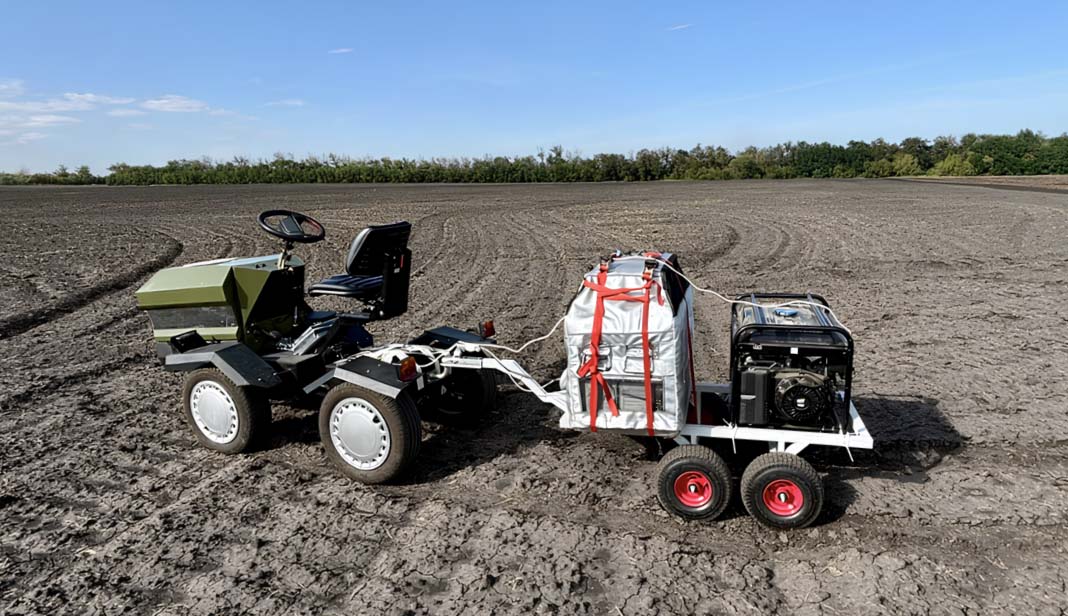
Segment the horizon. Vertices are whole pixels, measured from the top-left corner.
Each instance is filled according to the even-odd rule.
[[[1068,64],[1058,42],[1068,19],[1068,7],[1039,4],[897,5],[894,12],[846,3],[757,9],[688,3],[669,8],[547,2],[532,8],[481,3],[462,7],[351,7],[342,3],[322,3],[293,16],[278,9],[287,5],[222,6],[194,3],[177,8],[120,2],[102,8],[71,3],[9,6],[9,24],[19,24],[0,41],[0,53],[14,61],[0,67],[0,170],[42,172],[85,164],[100,175],[112,164],[159,165],[175,159],[270,159],[277,151],[301,158],[332,153],[353,158],[433,159],[529,156],[558,144],[581,155],[714,145],[732,150],[802,141],[835,143],[976,134],[1014,134],[1026,128],[1054,137],[1068,128]]]

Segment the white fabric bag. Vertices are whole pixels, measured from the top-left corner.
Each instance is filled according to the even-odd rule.
[[[561,378],[561,386],[566,391],[569,408],[560,419],[560,428],[582,430],[614,430],[629,433],[673,437],[677,435],[686,421],[693,389],[690,341],[693,336],[692,290],[684,280],[669,270],[660,259],[675,263],[669,253],[642,253],[660,255],[659,259],[615,258],[587,273],[584,284],[571,304],[565,317],[565,343],[567,351],[567,366]],[[597,305],[603,302],[597,353],[597,368],[593,370],[591,340],[597,333]],[[648,376],[645,369],[644,350],[646,336],[650,356]],[[591,406],[591,388],[596,390],[597,406]],[[647,403],[647,385],[652,391],[652,406]],[[619,414],[613,414],[609,396]],[[590,408],[595,408],[595,417],[591,418]],[[626,293],[619,293],[619,289],[632,289]],[[648,296],[648,304],[640,301]]]

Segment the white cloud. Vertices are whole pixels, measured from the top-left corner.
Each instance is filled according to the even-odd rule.
[[[65,93],[61,99],[31,100],[12,100],[24,93],[25,89],[21,81],[15,80],[0,82],[0,111],[10,111],[36,113],[82,111],[93,110],[98,104],[125,104],[133,102],[133,98],[121,98],[88,93]]]
[[[208,111],[210,116],[231,118],[246,121],[255,121],[259,119],[255,116],[247,115],[233,110],[222,108],[215,108]]]
[[[76,100],[68,100],[51,99],[43,101],[34,101],[0,100],[0,111],[33,112],[59,112],[82,111],[93,109],[93,105],[84,101]]]
[[[78,118],[67,116],[48,114],[38,114],[40,115],[20,116],[0,116],[0,128],[11,129],[39,128],[64,125],[81,122]]]
[[[292,98],[288,99],[284,99],[270,102],[266,103],[266,106],[298,107],[301,107],[305,105],[305,101],[301,99]]]
[[[687,22],[686,24],[680,24],[676,25],[666,28],[667,31],[678,31],[687,29],[693,26]]]
[[[0,146],[13,145],[24,145],[47,137],[47,135],[43,133],[30,131],[32,132],[24,132],[19,134],[12,139],[4,142],[0,142]],[[9,132],[8,133],[0,132],[0,135],[9,134],[13,134]]]
[[[128,108],[116,108],[107,112],[107,115],[114,117],[129,117],[145,115],[146,112],[138,109]]]
[[[136,99],[124,97],[114,97],[89,93],[65,93],[64,98],[69,101],[80,102],[90,104],[130,104]]]
[[[46,134],[38,132],[25,132],[20,135],[15,141],[20,144],[25,144],[34,141],[46,138],[47,136]]]
[[[25,119],[21,125],[24,127],[33,128],[45,127],[62,125],[81,122],[78,118],[67,116],[48,114],[43,115],[32,115]]]
[[[9,79],[7,80],[0,80],[0,97],[11,97],[18,96],[24,93],[25,90],[23,81],[16,79]]]
[[[144,101],[141,105],[143,108],[156,111],[186,113],[207,111],[209,108],[207,104],[201,101],[178,95],[168,94],[157,98]]]
[[[350,53],[354,51],[354,49],[345,47],[346,48],[336,48],[328,51],[327,54],[345,54]]]

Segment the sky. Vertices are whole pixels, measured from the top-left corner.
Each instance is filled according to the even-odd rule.
[[[44,171],[87,164],[99,174],[113,163],[158,164],[181,158],[271,157],[274,153],[418,158],[532,154],[558,144],[583,155],[607,152],[629,153],[645,147],[721,145],[733,150],[799,140],[832,142],[978,133],[1014,133],[1024,127],[1057,136],[1068,129],[1068,2],[718,2],[414,2],[79,2],[8,0],[0,24],[0,171]]]

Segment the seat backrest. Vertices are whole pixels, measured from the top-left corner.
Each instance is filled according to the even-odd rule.
[[[346,261],[346,270],[349,275],[356,276],[382,276],[387,251],[395,250],[399,251],[405,249],[411,233],[411,222],[396,222],[391,224],[369,226],[361,231],[352,242]]]

